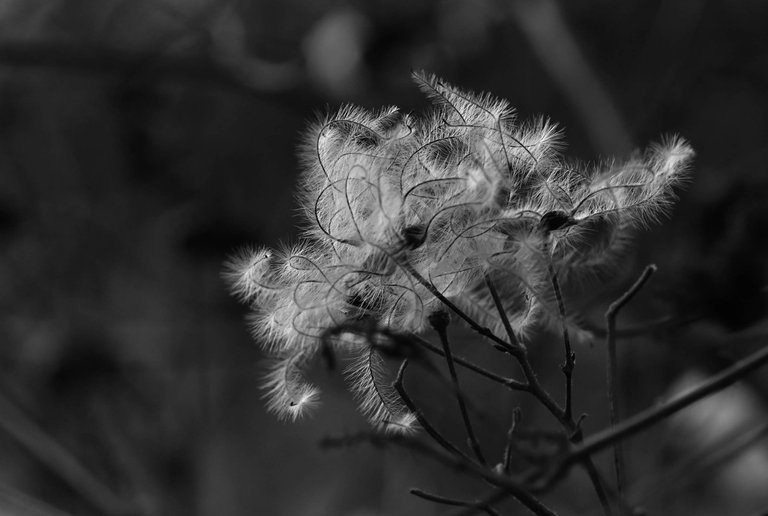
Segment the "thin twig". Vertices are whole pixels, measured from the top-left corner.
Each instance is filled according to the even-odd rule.
[[[518,390],[525,391],[528,387],[526,383],[513,379],[500,376],[488,370],[457,355],[453,355],[453,359],[455,363],[484,377],[507,387],[513,390]],[[442,349],[432,344],[426,340],[415,334],[411,336],[415,342],[430,351],[444,357],[445,353]]]
[[[444,437],[424,416],[407,393],[404,387],[404,374],[408,364],[408,360],[404,359],[399,369],[394,383],[394,387],[407,407],[414,415],[421,426],[439,445],[449,452],[460,456],[471,462],[471,460],[459,449]]]
[[[589,477],[602,508],[606,516],[612,516],[613,512],[611,506],[605,481],[594,463],[591,457],[586,457],[581,460],[581,463],[585,469]],[[582,442],[583,438],[583,433],[581,427],[575,422],[576,429],[571,437],[571,442],[577,444]]]
[[[562,371],[566,374],[566,408],[561,408],[540,383],[528,357],[527,348],[519,346],[520,352],[514,355],[522,369],[527,382],[527,390],[541,403],[545,406],[548,410],[570,434],[571,442],[577,443],[582,439],[581,429],[572,416],[571,405],[571,374],[574,363],[574,358],[564,321],[563,324],[566,347],[566,362]],[[586,458],[582,463],[594,487],[597,496],[607,516],[612,514],[604,482],[591,458]],[[514,336],[501,300],[490,276],[486,275],[484,279],[494,301],[497,310],[510,336],[510,341]],[[565,311],[554,271],[550,265],[550,275],[553,279],[553,286],[556,290],[560,304],[560,313],[563,318]]]
[[[674,316],[665,315],[653,320],[616,329],[614,333],[617,338],[629,338],[652,334],[681,327],[696,322],[704,317],[700,315]],[[606,338],[607,332],[604,327],[598,327],[588,322],[582,324],[582,326],[593,335],[598,338]]]
[[[413,488],[409,492],[413,495],[426,500],[445,505],[471,508],[482,511],[491,516],[500,516],[500,513],[487,504],[481,501],[472,502],[449,498],[426,492],[421,489]]]
[[[513,330],[507,314],[497,290],[489,274],[485,272],[484,279],[485,283],[491,295],[500,318],[510,341],[514,345],[521,345],[518,341],[516,336]]]
[[[606,346],[608,354],[607,366],[606,370],[609,413],[610,426],[614,427],[620,422],[620,411],[618,403],[619,390],[618,367],[615,332],[616,328],[616,319],[620,310],[634,297],[657,270],[655,264],[648,265],[635,282],[623,295],[610,305],[606,313]],[[626,466],[622,441],[615,441],[614,446],[614,463],[618,496],[623,499],[626,482]]]
[[[514,356],[516,356],[521,352],[521,348],[500,338],[489,329],[480,325],[457,306],[445,297],[433,284],[416,271],[410,263],[404,261],[401,265],[423,286],[436,298],[463,320],[475,331],[481,335],[493,341]]]
[[[515,446],[514,442],[515,430],[521,418],[522,413],[519,407],[517,407],[513,410],[512,417],[512,421],[509,429],[507,433],[507,441],[505,447],[502,465],[502,469],[505,474],[509,474],[510,470],[512,450]]]
[[[557,301],[558,309],[561,325],[565,356],[565,360],[561,368],[565,378],[565,398],[564,405],[565,417],[572,420],[573,373],[575,365],[575,354],[573,351],[567,326],[567,316],[563,297],[555,269],[551,260],[548,260],[548,267],[550,278],[555,296]]]
[[[498,503],[502,502],[511,496],[510,492],[503,490],[497,490],[497,491],[484,499],[480,503],[488,506],[492,506]],[[471,516],[475,514],[478,509],[474,507],[470,507],[457,513],[453,516]]]
[[[570,432],[575,431],[575,423],[565,417],[565,411],[544,388],[539,381],[537,376],[528,358],[527,351],[518,359],[519,363],[528,382],[528,390],[539,402],[543,404],[548,411]]]
[[[572,417],[566,417],[565,411],[552,397],[540,383],[528,357],[527,349],[517,343],[510,343],[501,339],[488,329],[480,325],[441,294],[436,288],[408,263],[401,264],[415,279],[432,293],[441,302],[469,324],[475,331],[497,343],[517,360],[522,369],[527,381],[527,392],[531,393],[561,424],[571,435],[571,442],[580,442],[580,429]],[[584,457],[581,461],[586,469],[594,486],[597,495],[605,511],[607,516],[612,515],[607,498],[605,487],[590,457]],[[502,310],[497,302],[497,309]]]
[[[487,465],[487,462],[483,454],[470,420],[466,405],[463,391],[461,389],[448,339],[447,330],[449,319],[449,315],[445,312],[440,312],[431,316],[429,320],[439,337],[441,342],[453,385],[454,391],[459,407],[461,415],[466,431],[468,440],[470,447],[481,465]]]
[[[518,361],[522,369],[527,381],[527,390],[533,394],[561,423],[565,421],[564,411],[541,385],[538,380],[537,376],[531,365],[527,355],[527,349],[518,343],[514,335],[501,299],[491,277],[486,274],[484,278],[487,287],[492,297],[498,313],[509,335],[510,341],[514,343],[518,351],[514,356]]]
[[[688,392],[672,400],[639,413],[615,426],[593,435],[574,448],[564,461],[565,465],[572,464],[613,445],[617,441],[623,440],[648,428],[700,400],[731,385],[748,374],[768,363],[768,344],[758,351],[722,371]]]
[[[482,466],[470,459],[465,455],[455,454],[403,434],[382,435],[377,433],[364,432],[348,436],[337,438],[325,438],[319,444],[324,447],[350,446],[359,442],[366,442],[379,447],[394,444],[410,449],[459,471],[483,479],[507,493],[515,498],[537,516],[557,516],[557,514],[547,507],[532,494],[529,487],[514,478],[500,474],[494,470]]]

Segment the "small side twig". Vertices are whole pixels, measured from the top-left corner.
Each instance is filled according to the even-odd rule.
[[[482,479],[497,487],[507,496],[512,496],[537,516],[558,516],[555,512],[546,506],[532,494],[530,487],[516,479],[499,473],[494,470],[482,466],[464,455],[452,453],[423,441],[401,434],[385,435],[369,432],[364,432],[349,436],[323,439],[319,444],[323,447],[333,447],[353,445],[364,441],[377,447],[382,447],[393,444],[412,450],[463,473]]]
[[[613,516],[613,511],[610,504],[608,492],[605,481],[593,461],[591,457],[582,457],[581,462],[592,484],[605,515],[608,516]],[[571,442],[577,444],[583,441],[583,433],[579,423],[574,422],[575,430],[571,437]]]
[[[511,462],[511,457],[514,446],[514,441],[515,431],[520,420],[522,413],[519,407],[516,407],[513,411],[511,424],[507,434],[507,441],[505,447],[502,465],[502,470],[505,474],[509,474]]]
[[[454,354],[453,361],[457,364],[482,376],[490,380],[514,390],[518,390],[523,391],[527,390],[527,383],[510,378],[507,378],[496,374],[474,363]],[[428,341],[414,334],[411,337],[415,342],[429,351],[441,356],[445,356],[444,352],[441,348],[434,345]]]
[[[451,506],[472,508],[486,513],[491,516],[500,516],[500,513],[487,504],[481,501],[464,501],[446,497],[426,492],[420,489],[412,488],[409,492],[413,495],[432,502]]]
[[[445,312],[439,312],[432,315],[429,319],[432,326],[439,336],[443,349],[453,386],[454,393],[458,403],[461,415],[465,428],[469,445],[480,464],[487,465],[487,462],[483,454],[469,417],[463,391],[461,389],[452,354],[448,339],[447,328],[449,321],[449,315]]]
[[[704,478],[712,476],[717,471],[722,471],[722,467],[740,458],[754,446],[763,441],[768,434],[768,420],[752,428],[739,428],[723,436],[712,445],[676,465],[672,470],[654,478],[650,485],[644,489],[646,500],[651,499],[662,502],[674,497],[683,486],[694,484]]]
[[[562,408],[558,404],[540,383],[528,357],[527,348],[518,344],[516,348],[518,353],[513,354],[522,369],[527,382],[527,389],[559,422],[563,428],[571,434],[570,440],[575,443],[581,442],[582,434],[579,424],[574,420],[571,407],[572,389],[572,384],[571,380],[575,357],[570,347],[570,342],[564,320],[563,327],[566,349],[566,360],[563,371],[566,375],[566,407]],[[588,457],[581,461],[594,487],[597,496],[606,515],[611,516],[612,512],[603,480],[591,459]],[[491,294],[500,317],[504,324],[511,342],[516,343],[510,324],[501,300],[490,276],[486,275],[484,279]],[[556,277],[550,263],[550,272],[560,305],[560,310],[563,318],[565,310]]]
[[[497,311],[509,335],[510,341],[516,344],[514,349],[517,350],[513,355],[517,360],[527,381],[527,390],[547,408],[549,412],[555,416],[561,423],[565,424],[566,420],[564,411],[543,387],[540,383],[534,370],[529,361],[526,348],[519,344],[516,340],[500,297],[491,277],[486,274],[484,278],[487,287],[493,299]]]
[[[575,366],[575,354],[571,346],[570,337],[567,326],[567,317],[564,300],[556,272],[551,260],[548,260],[548,268],[554,294],[556,298],[561,325],[563,342],[564,346],[565,359],[561,369],[565,377],[565,399],[564,403],[565,417],[572,420],[573,377],[573,373]]]
[[[462,310],[448,299],[428,280],[417,271],[413,267],[410,263],[406,262],[401,264],[408,273],[419,283],[423,286],[434,296],[459,317],[465,321],[471,328],[479,334],[489,339],[514,356],[516,356],[521,352],[521,348],[500,338],[489,329],[479,324]]]
[[[666,315],[649,321],[615,329],[614,334],[617,338],[629,338],[652,334],[676,329],[696,322],[704,318],[700,315],[693,314],[684,316],[671,315]],[[588,322],[583,324],[584,329],[588,331],[597,338],[605,339],[607,335],[606,329],[601,326],[599,327]]]
[[[608,356],[606,372],[610,426],[614,427],[620,422],[620,413],[618,403],[619,384],[618,373],[618,363],[616,347],[616,319],[620,310],[634,297],[657,270],[656,264],[648,265],[632,286],[618,299],[610,305],[606,313],[606,345]],[[619,498],[623,498],[626,481],[626,466],[622,441],[615,441],[614,446],[614,465],[616,477],[616,485]]]
[[[487,328],[480,325],[444,296],[426,279],[406,262],[403,266],[414,278],[447,307],[468,323],[475,331],[499,345],[517,360],[527,381],[525,390],[537,399],[561,424],[572,435],[571,442],[578,443],[581,439],[581,432],[573,417],[567,417],[566,412],[552,397],[540,383],[528,357],[527,349],[516,342],[512,343],[504,341]],[[590,457],[584,457],[580,460],[584,465],[594,486],[596,493],[607,516],[612,515],[608,501],[605,487],[599,474]],[[500,306],[498,296],[495,300],[501,318],[504,311]]]
[[[491,295],[498,313],[509,339],[510,343],[520,346],[516,336],[513,330],[507,314],[491,276],[487,272],[484,275],[484,281]]]
[[[479,502],[482,504],[488,506],[492,506],[498,503],[500,503],[509,498],[511,495],[508,491],[502,490],[497,490],[497,491],[488,496],[484,499]],[[457,513],[453,516],[471,516],[477,513],[479,509],[476,507],[468,507],[468,508]]]
[[[460,456],[471,462],[471,459],[442,435],[424,416],[407,393],[403,383],[405,371],[408,365],[408,360],[404,359],[397,374],[394,386],[407,408],[412,412],[423,429],[442,447],[449,452]]]

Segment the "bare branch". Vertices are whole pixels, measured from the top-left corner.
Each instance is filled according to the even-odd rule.
[[[409,492],[413,495],[426,500],[445,505],[472,508],[486,513],[491,516],[500,516],[500,513],[498,512],[489,505],[481,501],[474,502],[470,501],[464,501],[446,497],[426,492],[416,488],[412,488]]]
[[[415,416],[417,420],[424,430],[442,447],[447,451],[472,462],[464,453],[444,437],[424,416],[407,393],[403,383],[405,371],[408,365],[408,360],[404,359],[398,371],[394,386],[403,401],[408,408]]]
[[[455,363],[488,379],[505,386],[513,390],[519,390],[523,391],[527,390],[527,384],[523,382],[510,378],[506,378],[496,374],[488,370],[457,355],[453,355],[453,359]],[[417,335],[413,334],[411,338],[420,345],[432,352],[441,356],[445,356],[444,351],[440,348],[434,345]]]
[[[478,460],[483,466],[488,464],[483,454],[469,418],[463,392],[461,389],[447,335],[447,328],[449,320],[449,315],[445,312],[440,312],[429,317],[430,322],[440,338],[453,385],[453,389],[458,403],[470,447]]]
[[[565,400],[564,405],[565,417],[572,420],[573,374],[575,363],[575,354],[573,351],[567,326],[567,316],[563,297],[556,272],[550,259],[548,263],[550,278],[558,306],[558,311],[561,324],[565,356],[565,360],[561,368],[565,378]]]
[[[565,464],[571,464],[613,445],[615,441],[623,440],[652,426],[702,399],[731,385],[748,374],[768,363],[768,345],[760,350],[720,372],[686,394],[653,408],[643,411],[615,426],[607,429],[588,438],[580,445],[574,448],[566,460]]]
[[[618,364],[616,346],[616,319],[620,310],[634,297],[650,278],[657,269],[656,265],[652,264],[647,267],[631,287],[618,299],[610,305],[606,313],[606,326],[607,330],[606,346],[608,354],[607,367],[607,385],[610,425],[614,427],[620,422],[620,412],[618,404],[619,383],[618,374]],[[615,441],[614,446],[614,463],[618,496],[623,499],[626,474],[623,446],[621,441]]]

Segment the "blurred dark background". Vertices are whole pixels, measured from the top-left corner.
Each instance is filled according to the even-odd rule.
[[[564,127],[570,157],[587,161],[626,155],[671,132],[685,136],[697,151],[695,173],[669,220],[638,235],[636,256],[574,303],[589,324],[600,325],[608,303],[651,261],[661,270],[619,321],[627,326],[664,317],[691,322],[621,342],[625,413],[641,409],[764,344],[768,196],[768,3],[763,1],[447,0],[367,1],[286,0],[281,2],[221,0],[2,0],[0,12],[0,514],[15,516],[76,514],[357,516],[443,514],[445,510],[406,494],[412,485],[455,495],[481,496],[488,489],[402,451],[371,449],[319,450],[318,439],[366,427],[337,372],[313,371],[313,380],[322,385],[324,406],[313,420],[284,425],[265,412],[259,388],[260,350],[247,334],[245,308],[229,297],[220,275],[225,257],[244,244],[274,245],[297,238],[295,186],[300,169],[295,149],[312,114],[349,101],[370,108],[392,104],[419,112],[428,104],[410,81],[411,69],[426,69],[459,86],[509,99],[523,118],[543,113]],[[751,514],[767,508],[768,450],[761,434],[742,448],[719,454],[725,443],[766,421],[766,373],[759,374],[632,442],[632,497],[652,514]],[[587,434],[605,425],[602,340],[578,347],[576,410],[588,412]],[[523,405],[530,425],[552,425],[526,401],[467,379],[470,391],[488,400],[502,425],[488,443],[499,447],[513,406]],[[599,514],[582,473],[576,472],[545,500],[565,514]],[[534,350],[545,380],[557,388],[561,347],[551,335]],[[483,359],[477,342],[462,333],[460,352]]]

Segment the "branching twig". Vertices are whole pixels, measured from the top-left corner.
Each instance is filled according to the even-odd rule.
[[[526,383],[510,378],[506,378],[496,374],[488,370],[457,355],[453,355],[453,359],[455,363],[484,377],[495,382],[505,386],[513,390],[519,390],[524,391],[528,388]],[[417,335],[413,334],[411,337],[414,341],[426,349],[441,356],[446,356],[443,350]]]
[[[619,387],[618,372],[618,364],[616,348],[616,319],[620,310],[633,298],[656,271],[657,267],[653,263],[647,267],[631,287],[618,299],[610,305],[606,313],[606,345],[608,356],[606,371],[610,426],[616,426],[620,420],[620,410],[618,404]],[[614,445],[614,463],[618,496],[623,498],[626,481],[625,461],[622,441],[617,441]]]
[[[430,316],[430,323],[438,334],[441,342],[453,385],[453,389],[458,403],[461,415],[466,431],[469,444],[478,461],[483,465],[487,465],[487,462],[483,454],[471,423],[464,398],[464,394],[461,389],[448,339],[447,330],[449,319],[449,315],[444,312],[439,312]]]
[[[582,438],[581,429],[572,416],[571,403],[572,390],[571,375],[574,364],[574,357],[565,325],[563,320],[563,327],[566,350],[566,360],[563,371],[566,375],[566,408],[562,408],[543,387],[538,380],[537,376],[528,358],[527,350],[524,346],[519,346],[520,351],[514,355],[520,365],[527,380],[528,390],[560,423],[569,432],[571,441],[577,444]],[[582,461],[605,513],[608,516],[612,515],[604,482],[590,457]],[[510,335],[510,341],[514,336],[501,300],[490,277],[486,274],[485,281],[491,294],[500,317],[505,323],[505,327]],[[550,265],[550,272],[559,302],[561,317],[564,317],[564,307],[554,271]]]
[[[565,418],[572,419],[573,373],[575,365],[575,354],[572,349],[570,338],[567,326],[567,316],[563,297],[555,269],[551,261],[552,260],[548,260],[548,267],[550,278],[555,296],[557,301],[559,317],[561,324],[565,356],[565,360],[561,368],[565,378],[565,403],[564,401]]]
[[[527,390],[553,415],[570,434],[572,442],[577,443],[581,441],[581,431],[573,417],[557,403],[541,384],[529,360],[526,348],[520,345],[517,341],[507,342],[497,336],[490,330],[480,325],[449,300],[431,283],[406,262],[402,265],[414,278],[447,307],[468,323],[475,331],[495,342],[517,359],[527,380]],[[597,469],[589,456],[580,458],[595,488],[596,493],[607,516],[612,514],[605,487]],[[502,319],[505,314],[500,299],[496,296],[494,301]]]
[[[464,455],[450,452],[427,443],[402,434],[385,435],[369,432],[364,432],[355,435],[337,438],[324,438],[319,445],[326,447],[347,446],[362,442],[366,442],[378,447],[394,444],[410,449],[461,472],[483,479],[502,490],[507,494],[515,498],[537,516],[557,516],[555,512],[547,507],[531,493],[530,488],[514,478],[504,475],[478,464]]]
[[[485,283],[491,295],[498,313],[509,339],[511,344],[522,346],[518,341],[516,336],[513,330],[507,314],[497,290],[489,274],[485,272],[484,277]]]
[[[415,279],[448,308],[467,323],[473,330],[497,344],[516,357],[521,351],[521,347],[500,338],[489,329],[479,324],[453,303],[444,296],[433,284],[416,271],[410,263],[406,262],[401,264]]]

